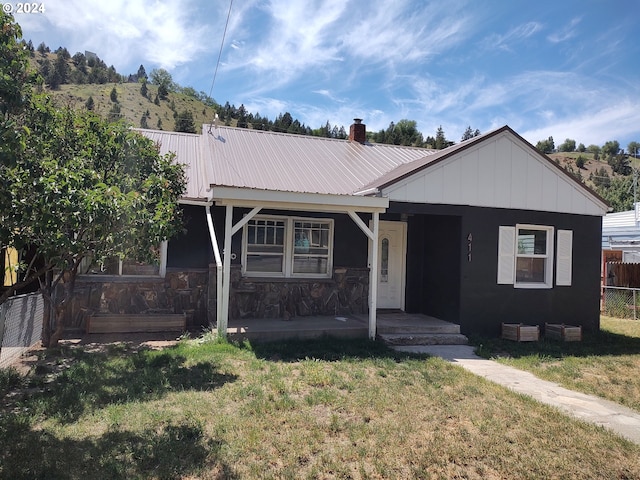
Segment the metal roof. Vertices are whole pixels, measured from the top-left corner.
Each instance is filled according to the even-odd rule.
[[[444,161],[490,138],[506,132],[528,146],[573,185],[605,208],[607,204],[600,196],[578,181],[507,126],[495,130],[441,150],[382,144],[360,143],[351,141],[204,124],[201,135],[141,129],[135,129],[159,144],[161,154],[175,153],[177,162],[186,164],[188,181],[186,192],[182,199],[201,201],[209,199],[211,187],[231,187],[270,191],[340,195],[373,194],[421,170],[434,167]]]
[[[203,125],[202,135],[140,129],[135,129],[159,144],[162,155],[171,152],[176,153],[176,161],[187,165],[188,184],[185,198],[196,199],[206,199],[209,186],[224,186],[306,193],[352,195],[362,191],[365,186],[400,166],[433,154],[438,151],[421,148],[379,144],[359,143],[350,141],[221,126]]]

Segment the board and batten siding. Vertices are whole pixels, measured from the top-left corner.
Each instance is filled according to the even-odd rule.
[[[433,164],[382,189],[382,195],[389,197],[391,201],[418,203],[445,204],[514,209],[601,216],[606,213],[607,205],[579,185],[546,158],[508,131],[503,133]]]

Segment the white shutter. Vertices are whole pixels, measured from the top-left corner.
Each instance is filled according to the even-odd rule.
[[[499,226],[498,253],[497,284],[514,284],[515,268],[515,242],[516,228],[511,226]]]
[[[572,231],[568,230],[558,230],[557,235],[557,247],[556,270],[556,285],[561,286],[570,286],[572,282]]]

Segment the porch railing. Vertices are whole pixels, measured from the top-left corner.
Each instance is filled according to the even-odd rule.
[[[41,340],[41,335],[43,318],[44,302],[41,293],[31,293],[12,297],[0,306],[0,368],[6,368]]]
[[[635,288],[608,286],[602,286],[601,314],[605,315],[620,318],[632,319],[636,320],[640,318],[640,288]]]

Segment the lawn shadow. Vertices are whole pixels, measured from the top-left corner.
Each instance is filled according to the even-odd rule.
[[[325,336],[313,339],[299,339],[295,338],[273,342],[257,343],[250,344],[246,342],[240,345],[241,348],[251,349],[257,357],[268,361],[295,362],[307,359],[312,359],[332,362],[345,360],[384,359],[400,362],[409,359],[429,358],[427,354],[417,354],[405,352],[401,352],[394,350],[382,342],[365,339],[341,338],[329,336]]]
[[[110,405],[159,399],[171,392],[190,390],[209,391],[236,380],[237,376],[219,372],[215,364],[202,361],[192,365],[186,365],[187,358],[181,354],[178,347],[171,347],[161,350],[140,349],[132,350],[125,345],[110,345],[104,350],[87,352],[82,348],[64,348],[54,352],[49,352],[41,365],[34,368],[34,372],[28,379],[31,389],[25,397],[25,402],[41,405],[44,415],[55,418],[64,423],[74,422],[84,414]],[[53,365],[64,365],[63,369],[56,373]],[[3,410],[10,408],[5,400]]]
[[[566,342],[542,337],[538,342],[516,342],[496,337],[490,337],[475,335],[468,335],[470,344],[476,346],[478,355],[486,358],[490,358],[498,356],[516,358],[524,357],[532,355],[539,355],[554,358],[561,358],[569,356],[579,357],[598,356],[640,355],[640,338],[602,330],[597,332],[584,332],[582,342]]]
[[[0,478],[23,479],[45,478],[68,479],[88,478],[95,479],[130,478],[158,478],[162,479],[190,477],[206,471],[210,478],[238,478],[231,467],[220,459],[223,442],[213,439],[207,439],[201,426],[194,423],[185,423],[164,426],[162,430],[150,429],[139,432],[121,431],[109,431],[101,435],[80,440],[58,437],[49,431],[34,430],[28,422],[18,415],[11,413],[0,418]]]

